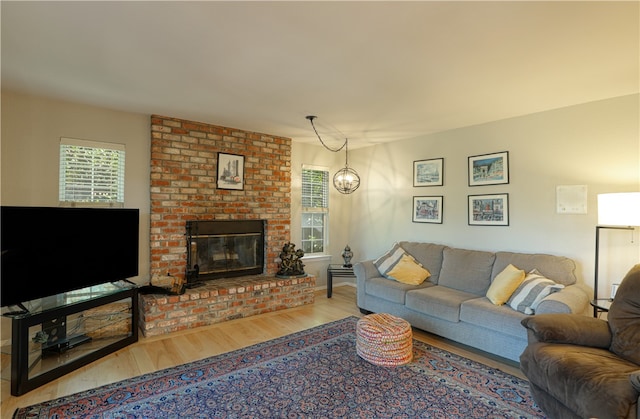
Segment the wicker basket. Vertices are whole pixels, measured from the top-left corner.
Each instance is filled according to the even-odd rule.
[[[398,317],[384,313],[378,313],[365,316],[358,321],[356,329],[357,336],[356,345],[356,351],[358,355],[367,361],[373,364],[383,366],[395,366],[407,364],[413,360],[413,349],[412,332],[410,324],[406,321]]]

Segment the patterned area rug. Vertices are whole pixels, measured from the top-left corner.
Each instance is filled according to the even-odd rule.
[[[356,316],[345,319],[242,349],[180,366],[163,370],[17,410],[13,418],[317,418],[534,418],[545,417],[533,401],[526,381],[481,364],[420,342],[414,341],[414,361],[407,365],[398,367],[381,367],[370,364],[356,355],[355,346]]]

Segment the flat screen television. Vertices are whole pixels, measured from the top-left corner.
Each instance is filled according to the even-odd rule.
[[[0,298],[2,307],[16,305],[29,301],[108,282],[114,282],[138,275],[139,237],[139,209],[35,207],[2,206],[0,215],[1,275],[1,289]]]

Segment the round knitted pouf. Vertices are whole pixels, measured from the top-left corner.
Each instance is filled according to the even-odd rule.
[[[392,366],[403,365],[411,362],[413,356],[412,333],[410,324],[406,321],[398,317],[384,313],[365,315],[364,317],[357,321],[356,332],[357,336],[356,343],[356,351],[358,355],[367,361],[373,364],[383,366]]]

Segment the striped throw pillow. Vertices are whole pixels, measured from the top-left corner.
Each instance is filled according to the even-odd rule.
[[[512,295],[507,302],[510,307],[525,314],[534,314],[537,307],[543,299],[549,295],[562,289],[564,285],[558,284],[542,275],[535,269],[526,275],[524,280]]]
[[[374,265],[375,265],[382,276],[389,278],[388,274],[402,259],[403,255],[408,255],[404,249],[396,242],[391,249],[374,261]]]

